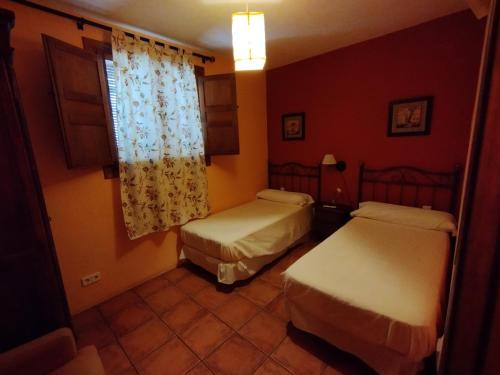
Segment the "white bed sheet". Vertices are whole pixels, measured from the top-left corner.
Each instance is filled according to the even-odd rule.
[[[438,326],[441,322],[449,252],[449,239],[446,233],[361,218],[355,218],[312,250],[289,268],[284,275],[285,294],[292,313],[292,321],[297,320],[298,326],[322,337],[333,344],[360,357],[382,374],[397,373],[412,368],[435,350]],[[355,338],[352,342],[347,337]]]
[[[312,212],[312,206],[301,206],[258,199],[253,201],[212,215],[204,219],[196,220],[188,223],[181,228],[181,237],[184,244],[222,262],[237,262],[241,260],[272,255],[279,253],[310,231]]]
[[[188,259],[193,263],[203,268],[213,274],[217,276],[218,282],[225,284],[232,284],[237,281],[246,279],[254,275],[263,267],[281,256],[291,248],[307,241],[309,236],[305,235],[281,251],[274,254],[248,259],[242,259],[236,262],[225,262],[221,260],[205,254],[201,251],[187,245],[183,245],[180,256],[180,260]]]

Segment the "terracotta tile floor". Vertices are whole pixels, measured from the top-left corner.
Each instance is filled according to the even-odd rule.
[[[137,374],[206,374],[249,375],[281,374],[285,375],[374,374],[371,370],[359,360],[329,345],[317,338],[296,329],[289,323],[280,282],[280,273],[314,246],[311,242],[291,250],[288,254],[268,266],[251,279],[231,286],[217,284],[215,277],[192,265],[181,267],[162,275],[74,317],[74,324],[79,346],[94,344],[98,349],[108,374],[112,375]]]

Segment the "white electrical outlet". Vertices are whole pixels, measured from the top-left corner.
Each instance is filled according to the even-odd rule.
[[[88,275],[85,276],[81,278],[81,285],[82,287],[86,287],[90,285],[99,281],[100,281],[101,277],[101,273],[99,272],[95,272],[95,273]]]

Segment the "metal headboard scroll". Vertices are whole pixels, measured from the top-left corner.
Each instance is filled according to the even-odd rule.
[[[321,187],[321,165],[309,166],[294,162],[288,162],[290,163],[278,164],[268,163],[268,184],[269,188],[279,189],[283,188],[288,191],[302,192],[312,195],[316,201],[320,201]]]
[[[430,171],[409,166],[397,166],[379,169],[367,168],[362,162],[359,173],[358,202],[372,200],[418,207],[428,205],[434,208],[454,213],[456,208],[457,193],[460,174],[460,167],[456,166],[451,172],[438,172]]]

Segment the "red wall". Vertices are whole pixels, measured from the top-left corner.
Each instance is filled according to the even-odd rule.
[[[410,165],[437,170],[449,170],[456,164],[465,165],[470,125],[481,54],[484,22],[477,20],[470,11],[464,11],[401,31],[268,71],[267,76],[268,136],[269,158],[272,162],[296,161],[308,164],[318,164],[325,153],[333,153],[338,160],[345,160],[348,166],[344,174],[352,201],[356,201],[358,169],[361,160],[369,166]],[[387,137],[388,103],[396,99],[427,95],[435,96],[430,136]],[[306,130],[305,141],[281,141],[281,115],[289,112],[306,112]],[[323,169],[323,199],[332,199],[335,187],[343,185],[338,173]]]

